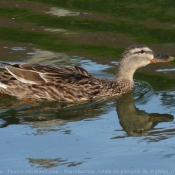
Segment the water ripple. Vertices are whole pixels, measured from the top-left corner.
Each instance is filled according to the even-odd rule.
[[[154,94],[154,90],[148,83],[143,81],[138,81],[138,79],[135,83],[134,98],[136,101],[139,101],[147,99],[153,95]]]
[[[11,50],[16,51],[22,51],[26,50],[26,47],[11,47]]]

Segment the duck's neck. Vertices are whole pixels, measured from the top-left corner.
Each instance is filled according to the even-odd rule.
[[[117,68],[116,73],[115,80],[123,80],[121,79],[127,80],[131,82],[133,82],[133,76],[135,71],[136,70],[131,67],[132,66],[127,65],[129,66],[125,65],[121,65],[123,64],[121,63],[120,62]]]

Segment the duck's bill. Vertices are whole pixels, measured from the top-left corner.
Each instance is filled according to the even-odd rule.
[[[151,61],[151,63],[155,63],[164,62],[169,62],[174,60],[174,57],[168,56],[166,55],[154,54],[154,57]]]

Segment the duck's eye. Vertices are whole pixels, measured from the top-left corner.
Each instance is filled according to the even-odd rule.
[[[141,50],[140,53],[144,53],[144,50]]]

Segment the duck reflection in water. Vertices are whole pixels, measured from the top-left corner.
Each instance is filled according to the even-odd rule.
[[[163,122],[169,122],[173,121],[174,117],[173,116],[169,114],[149,113],[146,112],[137,108],[136,107],[134,103],[134,96],[133,92],[130,93],[123,96],[117,100],[117,105],[116,109],[120,123],[120,124],[125,132],[129,135],[132,136],[140,136],[147,135],[149,130],[153,129],[158,123]]]
[[[13,124],[22,124],[27,122],[32,128],[37,128],[36,132],[38,132],[34,134],[42,134],[48,132],[56,131],[60,131],[61,128],[59,127],[56,129],[52,127],[61,126],[66,123],[74,121],[74,122],[84,120],[94,120],[94,118],[98,117],[107,112],[113,110],[114,104],[110,105],[105,102],[100,101],[91,105],[93,103],[83,104],[78,107],[74,106],[65,108],[60,106],[58,109],[59,103],[43,102],[38,103],[34,104],[23,104],[22,106],[19,100],[9,98],[6,96],[0,105],[0,107],[4,108],[4,104],[8,104],[8,108],[3,112],[1,109],[1,115],[0,120],[1,118],[0,128],[3,128]],[[134,95],[132,91],[131,93],[124,95],[117,100],[116,110],[117,112],[120,124],[125,132],[131,136],[138,136],[147,135],[149,130],[153,129],[158,123],[163,122],[169,122],[173,121],[174,117],[170,114],[148,113],[144,111],[137,108],[134,103]]]

